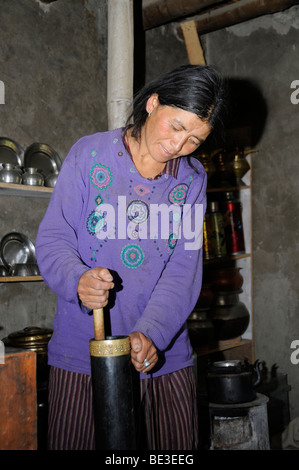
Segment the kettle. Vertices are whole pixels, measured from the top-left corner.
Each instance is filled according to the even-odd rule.
[[[256,399],[256,394],[254,390],[261,382],[261,375],[259,367],[261,363],[257,360],[254,365],[250,365],[246,357],[243,365],[240,360],[230,360],[214,362],[208,371],[207,378],[208,397],[210,402],[218,404],[237,404],[250,402]]]

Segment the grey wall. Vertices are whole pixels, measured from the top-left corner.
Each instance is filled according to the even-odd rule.
[[[240,25],[205,35],[202,39],[207,62],[215,64],[239,85],[245,83],[248,94],[242,94],[242,86],[238,87],[238,101],[247,103],[238,117],[239,122],[253,121],[255,125],[255,138],[259,153],[254,156],[253,175],[253,242],[254,320],[256,356],[271,366],[276,362],[281,372],[287,373],[292,390],[290,394],[292,416],[299,416],[298,393],[299,389],[298,366],[291,364],[291,341],[299,338],[297,262],[296,257],[298,220],[295,215],[298,210],[297,158],[299,105],[293,105],[290,100],[292,80],[299,79],[298,40],[298,6],[285,12],[246,22]],[[5,104],[0,106],[0,135],[15,139],[25,148],[35,141],[46,142],[57,150],[63,160],[71,145],[82,135],[107,129],[106,106],[106,61],[107,41],[105,0],[59,0],[47,6],[36,0],[1,0],[0,61],[1,65],[0,78],[5,84]],[[55,310],[56,298],[44,283],[0,284],[0,337],[33,324],[37,326],[51,326]],[[174,25],[167,25],[147,32],[145,36],[146,52],[146,81],[177,65],[188,62],[184,44],[177,36]],[[0,192],[0,237],[13,230],[25,233],[34,241],[39,222],[47,206],[47,199],[3,196]]]
[[[71,145],[83,135],[107,129],[106,96],[106,56],[107,52],[106,1],[60,0],[49,5],[43,4],[37,0],[1,0],[0,59],[0,79],[5,85],[5,104],[0,105],[0,135],[14,139],[25,149],[34,142],[47,143],[55,149],[63,161]],[[43,327],[51,327],[56,305],[56,297],[43,282],[0,283],[0,338],[14,331],[33,325]],[[16,231],[26,234],[34,243],[39,223],[46,209],[49,199],[8,196],[0,192],[0,238],[11,231]]]
[[[270,369],[276,363],[279,372],[288,373],[288,381],[292,388],[290,395],[290,405],[291,417],[299,416],[299,371],[297,365],[292,364],[290,357],[293,351],[290,347],[293,340],[299,340],[298,291],[298,184],[299,104],[292,104],[290,98],[293,91],[290,87],[293,80],[299,80],[299,51],[298,47],[299,21],[299,6],[295,6],[285,12],[258,18],[205,36],[208,62],[218,65],[224,73],[238,83],[238,100],[243,109],[238,118],[245,123],[252,122],[254,129],[254,142],[260,153],[253,154],[253,270],[255,353],[257,359],[264,360]]]
[[[1,133],[17,140],[25,148],[34,141],[47,142],[57,150],[63,159],[70,146],[81,136],[99,129],[106,129],[106,18],[105,14],[95,16],[94,2],[84,2],[80,0],[60,0],[48,5],[43,4],[37,0],[1,0],[1,80],[5,82],[6,104],[1,109]]]

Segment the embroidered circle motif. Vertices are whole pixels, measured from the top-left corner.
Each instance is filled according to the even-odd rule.
[[[139,200],[133,200],[128,204],[127,209],[127,215],[128,219],[137,225],[143,223],[148,219],[149,215],[149,208],[148,204],[143,201]]]
[[[102,230],[105,225],[105,221],[103,216],[97,212],[95,211],[93,211],[89,216],[87,222],[87,229],[90,234],[93,235],[97,232],[101,230]]]
[[[136,268],[141,265],[144,259],[144,254],[142,250],[139,246],[135,245],[126,245],[121,252],[121,258],[124,264],[129,268]]]
[[[92,168],[90,172],[90,180],[94,187],[100,190],[108,188],[111,185],[112,181],[112,175],[111,170],[107,167],[101,164],[97,164],[92,167]]]
[[[90,153],[90,154],[92,157],[96,157],[97,153],[97,152],[94,148]]]
[[[179,184],[173,188],[169,195],[169,201],[174,204],[181,205],[183,205],[185,201],[187,195],[188,187],[186,184]]]

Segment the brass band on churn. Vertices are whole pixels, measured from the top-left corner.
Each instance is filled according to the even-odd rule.
[[[95,339],[90,340],[89,345],[89,351],[91,356],[98,357],[105,357],[120,356],[130,354],[131,348],[130,339],[127,335],[126,337],[112,337],[112,339],[108,339],[100,341],[94,340]]]

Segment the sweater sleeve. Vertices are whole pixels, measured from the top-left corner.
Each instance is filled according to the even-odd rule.
[[[150,338],[159,350],[165,350],[184,326],[198,299],[200,293],[202,281],[202,239],[203,219],[206,208],[206,173],[202,178],[196,178],[189,189],[181,220],[181,235],[178,239],[172,255],[154,289],[142,316],[135,325],[134,330],[140,331],[146,336]],[[192,241],[191,237],[190,219],[195,227]]]
[[[77,245],[77,229],[80,222],[84,201],[83,196],[86,190],[81,169],[84,156],[81,152],[83,138],[74,145],[67,156],[62,166],[46,212],[39,228],[36,240],[36,252],[37,260],[42,277],[52,290],[58,295],[68,302],[80,304],[77,294],[77,288],[78,282],[82,274],[89,269],[81,260]]]

